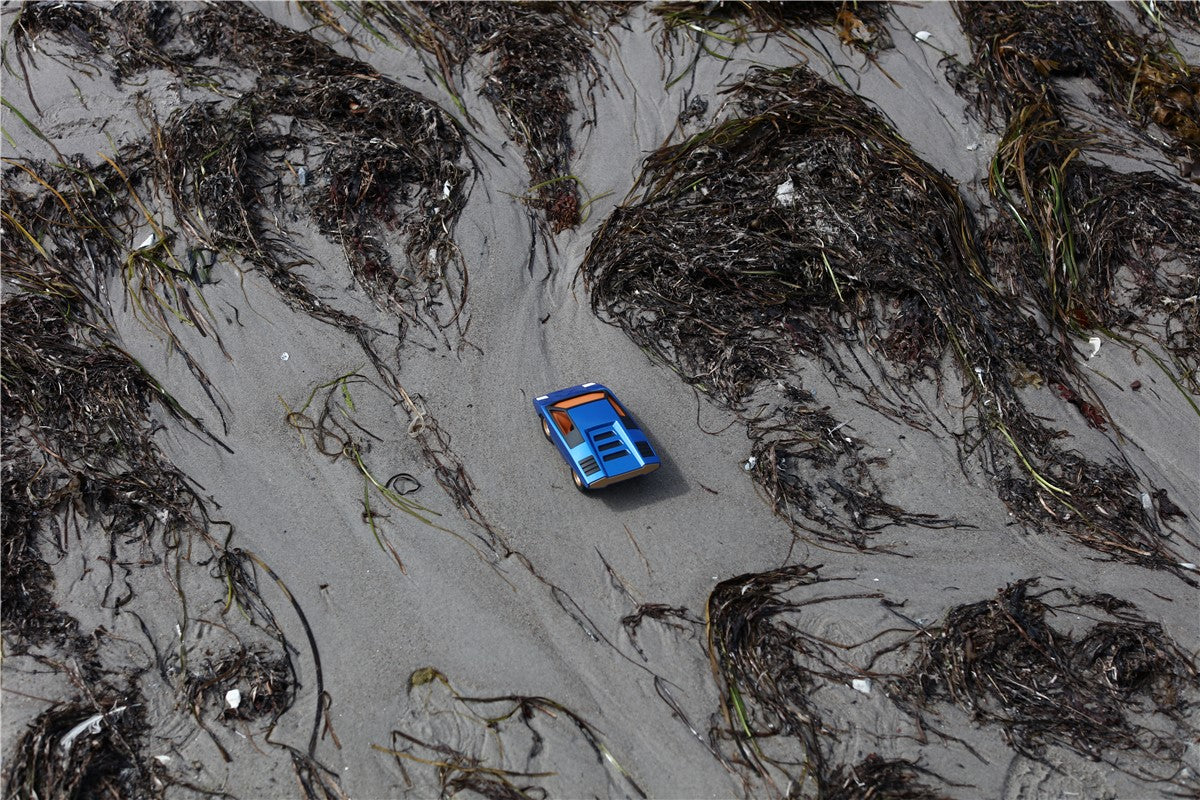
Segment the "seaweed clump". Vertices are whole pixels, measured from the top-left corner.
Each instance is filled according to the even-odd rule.
[[[205,9],[186,17],[198,46],[190,59],[219,56],[222,62],[255,70],[260,84],[229,106],[197,103],[178,109],[161,126],[155,121],[152,139],[157,181],[167,188],[176,217],[186,222],[202,246],[221,252],[235,251],[264,272],[286,300],[300,310],[362,336],[369,332],[361,321],[322,302],[295,272],[306,261],[269,210],[280,203],[284,173],[324,234],[341,244],[356,280],[382,309],[428,326],[430,316],[443,328],[458,323],[468,292],[466,270],[453,239],[453,228],[467,196],[466,144],[462,128],[427,99],[303,34],[290,31],[240,5]],[[393,264],[386,242],[390,229],[403,234],[404,263]],[[449,313],[437,314],[440,291],[454,286]],[[315,150],[320,162],[308,163]]]
[[[918,651],[913,666],[888,689],[891,695],[918,716],[935,703],[950,703],[970,712],[978,722],[1001,725],[1010,744],[1024,756],[1039,759],[1047,745],[1060,746],[1148,779],[1197,786],[1179,768],[1186,740],[1196,735],[1184,713],[1193,705],[1198,673],[1195,664],[1157,624],[1140,617],[1133,605],[1107,594],[1082,594],[1056,589],[1036,593],[1036,578],[1009,585],[992,599],[953,608],[940,623],[913,637],[904,647]],[[1051,625],[1051,618],[1069,613],[1097,620],[1088,630],[1068,629]],[[1134,753],[1164,767],[1158,774],[1112,758],[1113,750]],[[1173,723],[1175,730],[1153,730],[1137,720],[1138,713],[1148,710]],[[1048,600],[1059,594],[1060,603]]]
[[[967,406],[959,458],[981,452],[984,468],[1029,523],[1056,525],[1084,544],[1114,557],[1186,576],[1186,563],[1131,500],[1142,493],[1136,473],[1117,461],[1099,465],[1059,444],[1060,434],[1029,410],[1018,393],[1016,365],[1031,371],[1093,422],[1102,417],[1069,355],[1011,295],[999,288],[980,255],[971,219],[950,179],[920,160],[879,114],[802,67],[770,71],[756,68],[729,91],[736,114],[707,130],[649,155],[639,182],[640,198],[616,210],[591,244],[582,267],[595,308],[692,382],[735,410],[761,398],[774,382],[784,396],[749,420],[757,460],[747,464],[772,501],[799,528],[860,548],[881,524],[949,524],[896,510],[870,481],[870,462],[837,422],[812,403],[799,378],[799,358],[816,359],[835,383],[854,388],[870,408],[922,431],[941,423],[915,386],[931,375],[941,390],[945,355],[957,362]],[[859,349],[874,357],[877,375],[862,365]],[[831,479],[814,482],[812,467]]]
[[[86,3],[39,2],[21,2],[15,13],[11,26],[16,58],[21,68],[25,71],[25,59],[34,60],[33,39],[42,34],[51,34],[71,47],[68,57],[88,69],[102,65],[118,86],[136,83],[132,79],[149,68],[159,68],[177,72],[182,70],[171,45],[176,39],[182,16],[178,4],[165,2],[134,2],[120,3],[105,9]]]
[[[932,773],[917,764],[905,759],[885,759],[873,753],[857,765],[839,768],[829,777],[827,793],[821,796],[827,800],[944,800],[949,796],[920,781],[921,777]]]
[[[761,573],[740,575],[718,583],[709,596],[706,611],[709,658],[721,692],[721,708],[725,729],[710,732],[710,741],[733,740],[738,752],[727,760],[742,769],[747,782],[756,777],[784,796],[914,798],[935,798],[943,796],[916,779],[923,770],[907,760],[871,758],[854,767],[829,763],[830,746],[837,734],[822,721],[821,708],[813,698],[819,686],[834,684],[847,685],[865,673],[847,664],[841,652],[851,648],[804,631],[803,609],[820,603],[881,597],[874,593],[826,594],[811,592],[806,599],[796,599],[789,594],[835,580],[821,577],[817,566],[796,565]]]
[[[140,697],[110,689],[91,698],[76,697],[68,701],[55,704],[39,715],[17,741],[5,769],[6,797],[63,798],[74,800],[97,797],[145,798],[162,796],[167,784],[154,776],[154,762],[139,755],[139,746],[148,729]]]
[[[822,359],[829,373],[847,381],[859,372],[825,343],[844,341],[860,329],[864,338],[904,365],[910,381],[936,366],[952,337],[988,338],[969,318],[986,285],[967,230],[965,209],[951,183],[919,160],[878,115],[802,67],[775,71],[754,69],[729,93],[741,114],[646,159],[640,202],[617,209],[593,242],[583,264],[595,308],[617,321],[637,343],[671,362],[686,381],[700,385],[724,403],[736,407],[772,379],[785,387],[781,414],[757,418],[752,426],[758,477],[778,509],[789,508],[816,525],[817,534],[862,547],[875,513],[894,523],[919,521],[882,501],[858,450],[828,434],[842,426],[814,409],[794,373],[798,353]],[[845,491],[829,484],[825,500],[806,493],[797,481],[774,472],[781,463],[801,464],[818,457],[826,468],[841,465]],[[843,506],[848,496],[851,506],[871,507],[870,516],[846,507],[835,516],[827,509]],[[990,341],[998,358],[1013,347],[1008,342]]]
[[[202,421],[186,412],[118,343],[100,303],[101,282],[128,269],[135,260],[122,262],[126,203],[133,205],[117,172],[109,166],[92,170],[88,188],[76,183],[70,170],[21,165],[6,169],[2,182],[8,210],[3,220],[5,273],[11,283],[3,302],[3,405],[5,594],[18,587],[31,593],[5,604],[5,630],[32,643],[44,643],[50,635],[61,644],[74,623],[58,615],[51,601],[27,608],[37,597],[45,601],[49,578],[41,548],[49,543],[62,553],[69,535],[98,524],[114,551],[121,543],[163,544],[171,551],[193,535],[216,547],[208,531],[205,507],[182,474],[165,461],[153,440],[152,412],[156,406],[217,443]],[[110,563],[106,603],[116,584],[115,569]],[[128,589],[110,599],[119,607],[131,597]],[[59,185],[56,191],[33,191],[30,186]]]
[[[624,14],[628,6],[617,2],[562,3],[475,3],[433,2],[401,5],[366,4],[349,12],[382,39],[376,23],[383,25],[414,46],[435,56],[441,81],[466,113],[458,97],[453,71],[475,56],[489,58],[485,82],[480,91],[507,125],[511,139],[523,149],[532,184],[524,200],[531,207],[541,210],[554,233],[579,225],[583,208],[578,181],[570,169],[574,152],[569,121],[577,106],[572,98],[572,76],[585,83],[588,95],[601,79],[600,69],[592,52],[595,40]],[[300,5],[308,14],[329,24],[328,10],[310,3]]]
[[[782,33],[798,41],[802,41],[793,29],[820,25],[834,28],[844,44],[868,54],[892,46],[890,35],[883,24],[887,5],[879,2],[858,2],[831,0],[827,2],[723,2],[719,3],[665,2],[653,6],[652,12],[663,19],[663,47],[670,48],[674,33],[691,30],[699,42],[706,36],[719,41],[740,44],[747,42],[751,33]]]
[[[1200,128],[1195,111],[1200,93],[1200,69],[1186,63],[1164,34],[1140,35],[1121,19],[1114,9],[1106,4],[1061,5],[1032,3],[955,3],[955,11],[975,51],[971,68],[979,83],[976,88],[960,85],[987,117],[1010,122],[1029,104],[1043,98],[1059,109],[1067,105],[1051,83],[1056,78],[1083,77],[1095,82],[1111,112],[1125,117],[1140,129],[1155,123],[1171,140],[1161,144],[1166,152],[1193,161],[1200,157]]]
[[[254,643],[225,653],[217,658],[207,658],[192,671],[185,680],[184,693],[195,715],[199,716],[203,707],[218,707],[223,720],[248,720],[266,717],[273,721],[293,704],[297,679],[291,661],[259,643]],[[229,698],[232,691],[237,691],[237,703],[232,703]]]
[[[1164,319],[1165,331],[1149,337],[1173,360],[1174,378],[1192,396],[1200,391],[1197,376],[1196,290],[1200,283],[1195,254],[1200,244],[1195,193],[1158,174],[1147,172],[1125,175],[1087,160],[1090,151],[1124,153],[1126,148],[1076,110],[1059,83],[1068,77],[1090,78],[1110,113],[1127,120],[1151,145],[1178,159],[1184,180],[1200,174],[1200,133],[1195,112],[1200,96],[1200,69],[1185,62],[1164,33],[1140,35],[1107,5],[1001,4],[985,3],[955,8],[974,51],[970,72],[956,70],[955,89],[973,100],[985,119],[1004,132],[992,164],[988,186],[1002,217],[990,227],[984,246],[997,272],[1017,275],[1022,296],[1033,300],[1052,325],[1072,336],[1094,329],[1143,331]]]

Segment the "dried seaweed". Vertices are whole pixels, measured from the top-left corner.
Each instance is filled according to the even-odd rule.
[[[1123,22],[1115,10],[1106,4],[974,3],[954,7],[974,52],[971,68],[980,82],[976,103],[989,118],[1012,121],[1025,106],[1044,98],[1057,108],[1065,105],[1054,87],[1053,80],[1066,77],[1088,77],[1100,89],[1110,112],[1127,118],[1140,129],[1155,123],[1171,140],[1162,144],[1165,152],[1194,162],[1200,155],[1200,129],[1195,116],[1195,104],[1200,88],[1200,68],[1187,64],[1162,32],[1142,35]]]
[[[728,760],[747,772],[747,781],[756,775],[781,796],[930,798],[942,796],[917,781],[918,768],[908,761],[873,759],[852,768],[829,762],[830,745],[837,735],[822,719],[822,709],[813,697],[815,689],[830,683],[847,685],[865,673],[845,661],[843,654],[853,648],[806,632],[803,608],[819,603],[880,597],[870,593],[831,594],[807,591],[802,599],[791,593],[835,580],[821,577],[818,566],[797,565],[755,574],[738,575],[714,586],[706,607],[709,658],[721,692],[721,709],[726,729],[710,732],[712,741],[733,740],[739,752]]]
[[[228,5],[191,14],[187,21],[201,45],[196,57],[214,57],[258,71],[260,86],[231,105],[195,104],[180,109],[152,133],[158,182],[169,190],[176,217],[187,222],[201,245],[222,252],[233,250],[262,270],[292,306],[346,329],[361,333],[365,327],[358,319],[324,305],[294,272],[305,259],[276,227],[271,210],[280,203],[281,173],[287,174],[323,233],[341,244],[357,281],[381,308],[416,320],[432,315],[442,327],[457,323],[468,291],[465,266],[453,241],[453,228],[466,199],[465,139],[460,126],[426,99],[304,35],[288,31],[243,6]],[[387,230],[399,230],[404,238],[405,264],[392,264],[386,245]],[[437,315],[438,295],[452,280],[457,294],[445,319]],[[313,150],[323,151],[319,164],[290,163]]]
[[[876,754],[870,754],[860,763],[851,767],[840,767],[829,777],[827,791],[821,796],[827,800],[940,800],[949,796],[921,782],[920,778],[931,773],[913,762],[903,759],[884,759]]]
[[[960,523],[929,514],[911,512],[886,501],[871,472],[871,464],[859,454],[865,443],[854,437],[824,409],[814,407],[814,397],[800,388],[785,386],[785,401],[772,416],[751,421],[748,429],[753,445],[746,465],[753,478],[764,489],[776,513],[790,519],[798,527],[825,541],[847,544],[859,550],[872,549],[871,536],[893,525],[916,525],[932,529],[955,527]]]
[[[1196,376],[1200,331],[1197,321],[1197,290],[1200,286],[1200,226],[1200,202],[1195,193],[1153,173],[1119,174],[1112,169],[1071,157],[1071,138],[1060,138],[1061,122],[1046,120],[1035,134],[1024,119],[1021,135],[1004,141],[997,156],[990,189],[1010,212],[991,225],[983,240],[998,278],[1012,293],[1033,302],[1057,327],[1076,335],[1097,329],[1115,336],[1140,336],[1165,349],[1180,382],[1193,395],[1200,391]]]
[[[5,798],[83,798],[106,797],[144,798],[162,796],[167,784],[154,778],[153,762],[140,756],[139,745],[148,728],[140,695],[104,686],[87,698],[80,696],[53,705],[37,717],[18,740],[5,768]]]
[[[911,638],[905,646],[916,651],[915,662],[906,675],[892,683],[888,693],[918,716],[940,703],[951,703],[971,713],[977,722],[1001,725],[1014,749],[1031,758],[1042,758],[1045,746],[1061,746],[1147,779],[1198,788],[1179,767],[1186,740],[1195,736],[1185,712],[1195,704],[1198,672],[1194,661],[1175,644],[1159,624],[1143,619],[1131,604],[1108,595],[1079,594],[1056,589],[1036,593],[1036,578],[1006,586],[994,599],[958,606],[948,612],[942,622]],[[1118,760],[1114,751],[1134,753],[1161,767],[1157,772]],[[1088,629],[1052,625],[1052,618],[1067,619],[1067,613],[1095,621]],[[1174,729],[1150,728],[1137,715],[1147,710],[1155,712],[1157,724],[1169,723]]]
[[[870,522],[852,512],[833,521],[826,508],[862,502],[895,522],[919,520],[883,502],[855,448],[829,433],[842,426],[819,410],[790,374],[797,353],[823,359],[829,372],[844,377],[859,371],[843,364],[825,343],[843,341],[856,327],[916,377],[936,366],[948,341],[946,327],[971,324],[951,318],[957,305],[972,306],[985,285],[966,229],[966,213],[950,183],[918,160],[878,116],[854,99],[827,86],[805,68],[773,72],[754,70],[731,92],[744,113],[647,158],[640,203],[619,208],[594,240],[583,265],[596,308],[619,322],[639,344],[670,362],[684,377],[734,406],[767,380],[787,380],[781,413],[755,421],[751,468],[779,511],[795,512],[816,525],[826,537],[864,547]],[[822,502],[779,468],[814,460],[827,469],[844,460],[848,470]]]
[[[523,149],[531,183],[526,204],[541,210],[554,233],[577,226],[581,218],[580,187],[570,168],[574,152],[569,118],[577,110],[572,94],[574,80],[587,83],[581,94],[590,95],[602,76],[592,50],[596,39],[625,13],[626,4],[613,2],[565,3],[471,3],[437,2],[406,5],[367,3],[351,11],[367,24],[378,23],[435,57],[440,69],[439,78],[453,94],[457,91],[452,69],[461,68],[473,56],[489,58],[482,92],[507,126],[510,137]],[[311,15],[320,10],[304,5]]]
[[[119,271],[126,233],[98,203],[118,203],[118,194],[81,190],[67,171],[24,166],[4,171],[4,192],[8,203],[3,222],[5,274],[13,283],[3,301],[3,414],[6,510],[5,535],[5,580],[21,586],[26,574],[35,593],[47,580],[36,537],[47,537],[61,552],[70,531],[93,525],[102,528],[112,551],[126,543],[159,544],[172,551],[193,537],[214,547],[203,503],[181,473],[166,462],[152,439],[154,409],[161,409],[219,445],[201,421],[187,412],[118,344],[98,301],[106,278]],[[25,618],[20,627],[40,642],[45,637],[32,629],[43,622],[55,628],[67,624],[48,603]],[[57,182],[61,189],[28,194],[21,183],[32,174],[44,186]],[[97,189],[114,173],[107,167],[99,169],[90,187]],[[106,599],[117,579],[110,563]],[[127,592],[113,599],[118,607],[129,599]]]
[[[845,423],[823,415],[803,389],[795,365],[800,358],[815,359],[834,380],[859,391],[867,406],[921,430],[937,423],[913,388],[926,374],[940,375],[947,352],[958,364],[968,409],[960,454],[965,460],[986,443],[984,465],[1010,500],[1021,494],[1044,508],[1019,500],[1028,520],[1058,525],[1084,544],[1112,556],[1186,576],[1186,562],[1127,501],[1143,492],[1133,471],[1122,463],[1096,464],[1060,445],[1058,433],[1029,411],[1017,390],[1017,368],[1032,372],[1076,402],[1082,414],[1096,404],[1063,345],[1050,337],[1016,298],[996,284],[975,240],[973,222],[951,181],[921,161],[876,112],[801,67],[771,71],[756,68],[729,91],[735,114],[681,143],[662,148],[647,157],[635,200],[616,210],[592,242],[582,268],[596,310],[623,327],[633,340],[731,408],[742,408],[775,383],[785,397],[767,405],[776,411],[751,415],[754,459],[747,464],[777,509],[801,529],[862,548],[880,523],[948,525],[896,508],[882,497],[854,443],[831,435]],[[844,345],[846,341],[877,355],[878,381]],[[820,486],[795,467],[823,469]]]
[[[1200,33],[1200,7],[1187,0],[1154,0],[1150,1],[1140,0],[1133,4],[1135,12],[1140,21],[1153,23],[1157,28],[1162,29],[1165,23]]]
[[[195,664],[184,684],[185,696],[197,715],[201,714],[203,709],[217,709],[221,720],[249,720],[267,717],[273,721],[292,705],[295,699],[296,677],[290,660],[261,644],[256,643],[229,651],[216,658],[209,657]],[[236,707],[226,701],[228,692],[238,690],[240,698]]]
[[[670,49],[675,33],[692,30],[700,41],[706,37],[739,45],[748,41],[751,34],[783,33],[795,37],[794,29],[820,26],[834,27],[844,44],[868,54],[892,46],[890,35],[882,23],[887,10],[885,3],[830,0],[826,2],[732,2],[713,3],[667,2],[656,4],[651,10],[663,20],[663,47]]]
[[[414,671],[407,682],[410,698],[421,687],[442,687],[450,700],[450,717],[465,723],[466,731],[458,735],[469,739],[482,737],[495,743],[498,764],[490,764],[484,752],[467,751],[443,742],[427,741],[400,730],[392,730],[390,747],[373,744],[372,749],[393,756],[410,789],[413,785],[405,763],[435,766],[440,795],[447,798],[463,790],[471,790],[485,797],[509,800],[520,798],[544,799],[548,794],[536,781],[555,775],[553,771],[532,771],[532,765],[543,751],[546,734],[543,729],[562,718],[581,736],[602,767],[619,775],[624,789],[641,798],[647,797],[635,779],[619,762],[596,728],[572,710],[549,698],[518,695],[475,697],[460,694],[443,673],[431,666]],[[431,693],[425,697],[423,715],[428,722],[448,712],[435,710],[438,701]],[[524,739],[530,748],[523,758],[505,740]],[[523,760],[527,767],[521,770],[504,767],[513,760]]]
[[[175,37],[181,20],[178,4],[163,2],[126,2],[106,10],[84,3],[22,2],[12,21],[12,35],[17,57],[23,68],[25,59],[33,61],[35,50],[33,40],[42,34],[51,34],[71,47],[63,56],[72,60],[79,69],[89,73],[101,68],[110,75],[118,86],[134,83],[131,79],[152,67],[174,70],[180,65],[165,49]]]

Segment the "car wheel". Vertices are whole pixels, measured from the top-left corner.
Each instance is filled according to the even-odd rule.
[[[582,493],[588,493],[589,491],[586,485],[578,473],[572,470],[572,476],[575,487]]]
[[[551,433],[550,429],[549,424],[544,417],[541,420],[541,425],[542,431],[545,437],[548,441],[552,441]]]

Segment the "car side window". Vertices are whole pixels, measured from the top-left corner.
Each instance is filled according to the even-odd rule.
[[[567,412],[560,408],[551,408],[549,411],[551,417],[554,421],[555,425],[562,434],[566,443],[569,448],[573,448],[583,443],[583,434],[577,427]]]
[[[569,434],[574,430],[574,426],[569,415],[564,411],[556,409],[551,409],[551,415],[560,431],[564,436]]]

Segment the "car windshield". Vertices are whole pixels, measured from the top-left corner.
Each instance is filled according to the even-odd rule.
[[[627,414],[611,395],[601,391],[596,391],[575,396],[554,405],[550,410],[551,415],[562,434],[569,434],[575,427],[568,410],[599,401],[607,401],[622,418]]]

